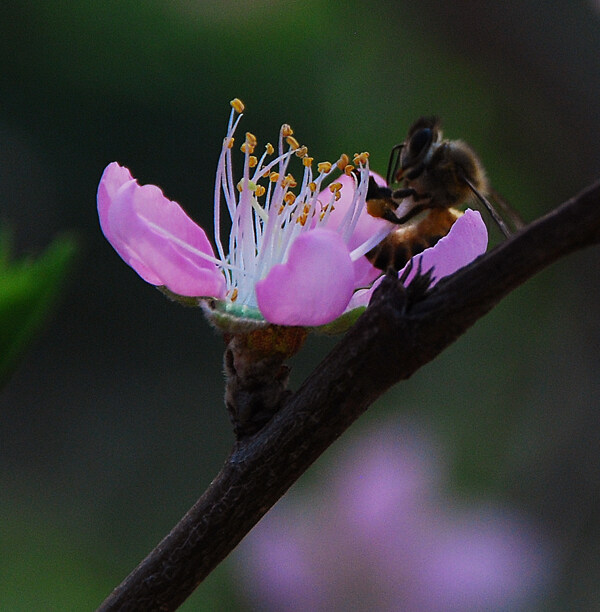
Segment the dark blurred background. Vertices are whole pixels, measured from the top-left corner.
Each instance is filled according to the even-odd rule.
[[[480,154],[493,185],[528,221],[542,215],[597,178],[600,165],[600,8],[592,0],[411,2],[375,0],[367,3],[150,1],[54,2],[4,0],[0,6],[3,33],[0,39],[0,223],[14,229],[17,254],[37,253],[65,229],[77,237],[80,251],[56,313],[0,394],[0,607],[9,610],[93,610],[190,507],[222,466],[233,440],[222,399],[222,339],[210,329],[199,311],[171,304],[123,263],[100,233],[94,195],[104,167],[114,159],[129,167],[140,182],[157,184],[203,225],[211,226],[214,173],[232,98],[239,95],[248,108],[241,128],[273,141],[282,122],[289,122],[317,159],[335,159],[341,152],[370,151],[372,167],[384,174],[389,151],[418,115],[436,113],[443,118],[446,136],[468,140]],[[525,510],[544,524],[561,546],[560,579],[542,609],[594,610],[600,606],[600,393],[599,250],[588,250],[557,263],[512,294],[443,355],[382,398],[354,428],[393,414],[409,415],[424,422],[453,449],[452,474],[457,494],[491,496]],[[226,562],[184,606],[185,610],[245,609],[243,592],[234,596],[236,577]],[[293,363],[295,387],[333,346],[335,339],[312,338]]]

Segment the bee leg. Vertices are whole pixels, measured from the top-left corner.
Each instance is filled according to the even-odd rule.
[[[421,204],[415,206],[411,209],[404,215],[401,217],[399,217],[391,211],[390,211],[392,218],[386,214],[384,217],[387,220],[399,225],[403,224],[427,208],[428,206]]]
[[[372,176],[369,179],[368,187],[366,196],[366,200],[387,198],[391,197],[391,190],[387,187],[383,187],[378,185]]]
[[[387,208],[382,211],[381,218],[382,218],[392,223],[400,225],[406,222],[406,218],[400,218],[395,214],[393,210]]]
[[[412,188],[404,188],[396,190],[391,194],[394,199],[402,199],[408,197],[413,197],[414,200],[418,199],[418,195],[416,191]]]

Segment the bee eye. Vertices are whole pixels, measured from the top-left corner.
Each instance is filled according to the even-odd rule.
[[[412,157],[416,157],[426,148],[431,144],[433,136],[431,128],[422,128],[417,131],[410,139],[409,148]]]

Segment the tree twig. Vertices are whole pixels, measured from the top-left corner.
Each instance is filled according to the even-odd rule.
[[[101,605],[98,611],[131,610],[175,610],[299,477],[372,403],[392,385],[410,376],[455,340],[513,289],[557,259],[579,249],[600,242],[600,185],[599,181],[456,274],[441,281],[429,292],[405,290],[393,276],[385,279],[367,311],[282,408],[260,431],[236,444],[221,471],[202,496],[170,533]]]

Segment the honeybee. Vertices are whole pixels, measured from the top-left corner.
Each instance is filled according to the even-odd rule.
[[[376,247],[367,253],[367,257],[375,267],[385,270],[391,267],[398,271],[415,255],[434,244],[448,233],[454,223],[462,214],[458,207],[475,197],[484,205],[504,235],[508,237],[511,233],[507,225],[484,195],[491,192],[482,164],[473,149],[463,141],[443,139],[439,119],[435,117],[421,117],[410,128],[406,141],[394,147],[391,152],[386,179],[387,187],[380,187],[371,176],[367,196],[367,210],[372,216],[380,217],[399,225]],[[515,227],[522,227],[523,221],[494,193],[494,198]],[[392,190],[393,184],[404,184],[400,189]]]

